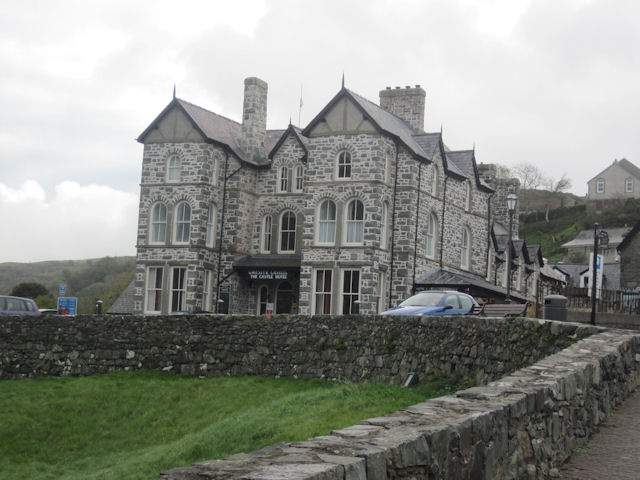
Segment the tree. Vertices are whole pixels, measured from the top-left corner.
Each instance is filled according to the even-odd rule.
[[[513,173],[520,181],[522,189],[529,190],[533,190],[538,189],[541,185],[548,184],[548,179],[540,169],[532,163],[527,162],[523,162],[514,166],[512,170]]]
[[[27,298],[34,299],[40,296],[48,295],[49,293],[47,289],[44,285],[34,282],[25,282],[17,285],[11,291],[10,295],[14,296],[23,297]]]

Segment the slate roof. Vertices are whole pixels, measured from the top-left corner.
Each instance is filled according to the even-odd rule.
[[[594,234],[593,230],[583,230],[572,240],[562,245],[563,248],[587,247],[591,246],[592,248],[594,241]],[[609,239],[609,246],[613,247],[618,245],[622,242],[624,237],[630,232],[631,228],[629,227],[623,227],[621,228],[605,228],[604,230],[608,233]]]
[[[507,291],[506,289],[488,282],[485,279],[469,273],[465,273],[444,268],[435,268],[417,277],[415,283],[416,287],[441,288],[457,289],[474,287],[474,288],[488,292],[497,293],[502,296],[506,297]],[[516,292],[510,292],[510,296],[523,302],[527,300]]]
[[[442,134],[438,132],[439,133],[428,133],[414,134],[413,136],[416,141],[420,146],[427,157],[431,162],[436,152],[439,147],[442,136]],[[449,150],[448,149],[445,144],[445,151]]]
[[[600,176],[606,171],[614,166],[618,166],[637,178],[640,179],[640,169],[631,162],[625,158],[620,159],[622,160],[614,160],[613,163],[588,181],[587,183],[591,182]]]
[[[175,97],[138,138],[138,142],[143,142],[146,136],[155,126],[159,121],[171,108],[178,106],[192,121],[194,125],[206,139],[214,143],[225,146],[230,150],[241,160],[256,166],[267,165],[269,162],[266,157],[262,160],[257,162],[249,158],[239,146],[238,141],[241,135],[242,125],[237,122],[186,101]],[[267,130],[265,140],[265,152],[270,151],[274,147],[285,130]]]
[[[133,314],[134,310],[135,282],[135,278],[125,289],[123,292],[116,300],[106,312],[108,314]]]
[[[640,229],[640,222],[639,220],[625,236],[621,243],[618,245],[617,249],[620,253],[624,248],[628,247],[627,246]]]

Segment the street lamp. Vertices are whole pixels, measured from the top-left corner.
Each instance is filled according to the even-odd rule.
[[[592,325],[596,325],[596,310],[597,274],[598,246],[607,246],[609,242],[608,232],[602,230],[598,231],[599,224],[594,222],[594,241],[592,265],[591,292],[591,315],[590,322]],[[602,264],[600,268],[604,269],[604,265]],[[604,263],[604,257],[602,262]]]
[[[506,303],[510,303],[511,279],[512,257],[511,253],[512,249],[513,221],[513,216],[516,208],[517,200],[517,195],[512,192],[507,195],[506,199],[509,216],[509,233],[507,249],[507,292],[505,300]]]

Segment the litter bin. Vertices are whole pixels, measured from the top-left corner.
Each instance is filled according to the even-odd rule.
[[[567,297],[560,295],[547,295],[544,300],[544,311],[543,318],[550,320],[567,321]]]

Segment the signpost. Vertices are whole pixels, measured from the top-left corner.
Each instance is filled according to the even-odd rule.
[[[596,268],[596,283],[595,287],[596,299],[601,299],[601,292],[603,277],[603,261],[604,263],[603,255],[598,254],[594,263],[593,253],[591,253],[589,260],[589,278],[591,282],[593,278],[593,266],[595,262]],[[592,295],[592,288],[589,288],[587,293],[590,298]]]
[[[58,297],[58,313],[62,315],[77,315],[77,297]]]

